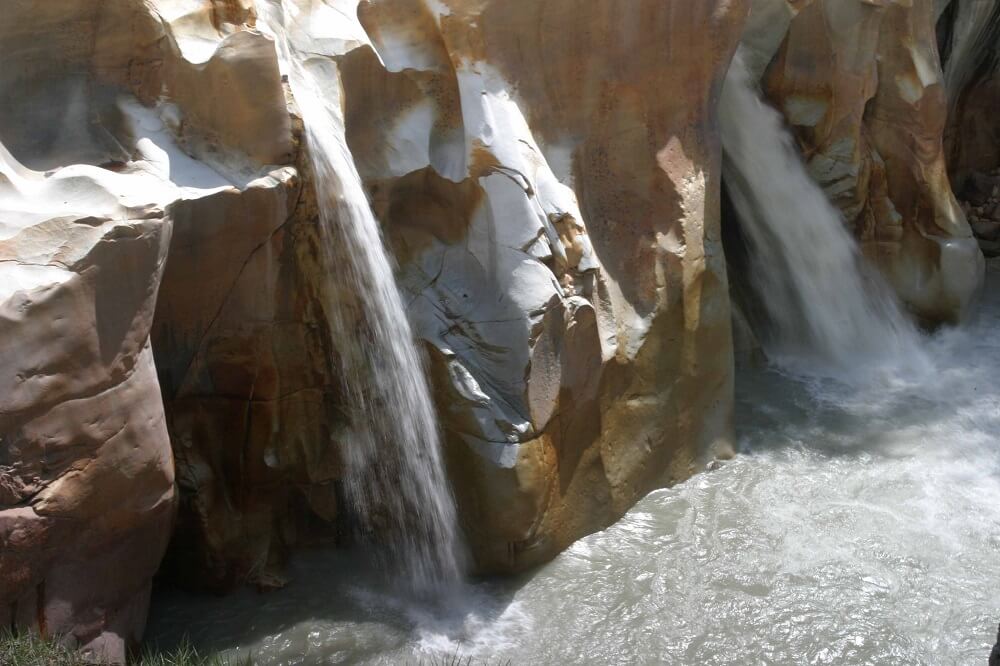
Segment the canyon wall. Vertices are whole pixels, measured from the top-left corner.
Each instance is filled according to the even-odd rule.
[[[843,213],[867,256],[878,265],[908,307],[927,323],[958,321],[967,310],[982,281],[984,263],[963,212],[951,190],[943,141],[949,101],[937,48],[936,20],[941,10],[933,0],[754,0],[751,18],[742,44],[768,98],[784,115],[800,144],[809,172]]]
[[[6,64],[0,73],[0,287],[0,363],[0,626],[33,627],[78,645],[94,659],[122,660],[125,642],[138,640],[143,628],[152,579],[169,539],[175,502],[174,467],[148,335],[170,240],[170,207],[180,193],[167,179],[146,110],[133,95],[118,105],[113,91],[142,85],[148,34],[132,22],[142,14],[124,5],[99,26],[90,20],[99,3],[7,3],[0,38]],[[124,150],[112,133],[147,157],[142,167],[126,168]]]
[[[152,577],[173,534],[166,571],[176,582],[224,589],[246,581],[278,586],[289,549],[312,534],[338,535],[343,417],[339,412],[337,357],[352,341],[329,339],[328,307],[350,307],[351,297],[328,278],[316,230],[317,210],[295,102],[283,79],[280,53],[259,16],[288,11],[319,63],[337,76],[346,141],[398,265],[398,278],[433,379],[449,469],[476,571],[509,573],[549,559],[578,537],[612,523],[646,492],[690,475],[715,457],[732,454],[732,359],[727,282],[719,235],[720,158],[713,107],[747,10],[742,2],[604,2],[328,2],[59,1],[40,6],[16,2],[0,31],[0,49],[14,66],[2,71],[0,324],[7,330],[0,366],[12,383],[0,402],[0,622],[62,636],[95,657],[120,661],[141,633]]]
[[[945,80],[948,94],[949,118],[945,136],[945,145],[952,182],[982,249],[987,256],[1000,256],[1000,125],[996,113],[1000,99],[1000,3],[995,0],[977,0],[964,2],[939,1],[938,35],[939,47],[945,68]]]
[[[744,31],[749,2],[738,0],[549,0],[53,0],[11,3],[0,29],[0,152],[0,352],[0,547],[0,623],[61,635],[97,656],[118,660],[141,633],[152,577],[172,536],[165,573],[179,583],[224,590],[245,582],[277,587],[291,549],[317,537],[343,541],[351,522],[340,487],[345,430],[337,361],[354,341],[330,339],[330,312],[361,307],[324,265],[313,178],[276,25],[292,25],[293,38],[332,82],[327,99],[398,267],[397,278],[433,384],[449,473],[476,572],[520,571],[551,558],[575,539],[611,524],[648,491],[688,477],[716,457],[732,455],[733,356],[728,281],[720,237],[721,152],[714,115],[722,81],[739,40],[769,96],[795,131],[809,167],[911,308],[928,321],[955,321],[969,305],[983,262],[947,180],[947,160],[978,170],[954,127],[948,154],[942,143],[948,104],[933,31],[943,3],[845,0],[756,0]],[[985,117],[968,100],[962,113]]]
[[[119,661],[142,634],[152,581],[174,529],[179,497],[182,510],[175,541],[185,580],[201,585],[265,575],[272,545],[287,533],[278,510],[296,488],[329,514],[336,455],[327,444],[334,411],[332,370],[314,293],[319,282],[308,205],[296,168],[295,133],[270,40],[244,29],[221,37],[212,48],[183,51],[170,22],[172,7],[125,0],[6,5],[0,43],[7,64],[0,73],[0,322],[4,342],[0,354],[0,530],[0,625],[35,629],[78,646],[92,658]],[[269,441],[288,424],[280,459]],[[216,5],[207,4],[199,9],[207,24],[219,19]]]

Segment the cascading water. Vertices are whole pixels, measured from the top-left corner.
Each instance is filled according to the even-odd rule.
[[[947,37],[942,54],[944,61],[944,77],[949,96],[949,106],[953,110],[965,90],[973,79],[997,67],[992,46],[1000,40],[1000,2],[996,0],[965,0],[961,2],[955,1],[947,7],[951,14]]]
[[[439,434],[429,388],[381,234],[348,149],[340,108],[339,81],[334,62],[313,52],[304,26],[296,25],[296,7],[290,2],[264,2],[258,7],[262,25],[275,40],[290,87],[302,115],[320,214],[323,248],[332,291],[347,294],[354,306],[336,303],[327,314],[334,342],[339,347],[345,399],[353,432],[345,448],[345,490],[363,532],[387,543],[387,556],[415,592],[422,594],[443,592],[461,579],[462,561],[454,503],[441,459]]]
[[[879,277],[867,268],[839,213],[808,175],[779,113],[764,103],[740,55],[736,56],[727,76],[719,108],[725,158],[724,175],[727,189],[738,211],[750,254],[751,276],[772,328],[767,346],[772,360],[795,369],[808,368],[838,374],[880,365],[897,358],[915,359],[921,356],[917,334]]]

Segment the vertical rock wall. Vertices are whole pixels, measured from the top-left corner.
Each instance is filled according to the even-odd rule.
[[[182,502],[183,578],[197,583],[242,580],[266,570],[274,550],[292,539],[283,518],[293,509],[289,496],[300,491],[305,506],[332,516],[336,505],[331,483],[337,459],[328,434],[335,417],[328,341],[316,334],[324,315],[315,304],[318,272],[310,262],[310,216],[297,171],[293,128],[271,41],[245,28],[207,35],[200,27],[231,19],[214,4],[97,0],[85,2],[13,3],[6,7],[0,42],[6,65],[0,74],[0,330],[0,467],[0,625],[34,629],[80,646],[90,657],[120,662],[142,634],[151,583],[174,529],[179,480]],[[272,441],[285,426],[289,434],[277,448]]]

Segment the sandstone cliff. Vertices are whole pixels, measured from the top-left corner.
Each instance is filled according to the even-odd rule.
[[[910,307],[929,321],[956,320],[969,305],[983,262],[947,179],[948,154],[954,171],[981,169],[992,157],[971,157],[971,144],[995,131],[983,106],[956,92],[950,106],[982,127],[970,140],[956,124],[943,148],[948,100],[936,45],[935,22],[949,3],[877,0],[548,0],[51,0],[9,4],[0,33],[0,317],[0,622],[68,636],[97,654],[117,660],[142,629],[151,579],[172,535],[169,571],[177,581],[223,589],[248,581],[280,585],[281,566],[293,547],[318,532],[336,536],[348,517],[340,505],[344,435],[337,360],[354,342],[330,337],[330,310],[362,307],[325,266],[298,104],[287,84],[287,57],[273,31],[287,25],[300,56],[328,82],[325,98],[398,266],[397,279],[430,373],[459,515],[478,572],[511,572],[546,561],[577,538],[612,523],[649,490],[677,481],[733,450],[731,309],[720,227],[721,154],[714,115],[723,77],[740,40],[767,93],[795,131],[810,169]],[[996,70],[977,66],[954,89],[993,85]]]
[[[719,150],[713,107],[746,10],[741,3],[614,2],[449,2],[437,3],[377,1],[360,5],[359,19],[370,42],[341,59],[348,142],[400,263],[400,285],[408,295],[418,334],[427,344],[460,512],[479,570],[500,572],[524,568],[548,559],[572,541],[615,520],[648,490],[687,477],[713,456],[731,452],[732,363],[725,267],[719,237]]]
[[[712,109],[746,11],[741,2],[637,2],[622,11],[612,3],[366,2],[303,3],[98,0],[15,6],[0,33],[0,49],[18,66],[4,69],[1,136],[4,143],[4,309],[10,341],[0,366],[13,381],[2,415],[3,621],[64,634],[115,660],[141,629],[149,583],[170,534],[175,502],[174,457],[181,500],[170,570],[190,584],[228,586],[248,579],[268,583],[304,522],[336,523],[340,466],[336,357],[349,340],[330,341],[323,307],[351,300],[326,278],[317,245],[315,204],[298,134],[296,104],[282,80],[281,59],[261,17],[287,10],[340,87],[345,139],[399,265],[398,279],[429,361],[459,508],[479,571],[512,571],[550,558],[575,538],[611,523],[648,490],[684,478],[713,457],[730,453],[732,372],[727,283],[718,230],[719,152]]]
[[[241,377],[232,378],[232,352],[268,359],[252,346],[254,324],[265,327],[268,309],[247,297],[282,296],[258,281],[274,278],[276,261],[259,269],[260,258],[294,253],[278,231],[298,200],[299,180],[294,168],[275,167],[295,159],[291,124],[270,41],[243,30],[204,59],[184,57],[165,17],[141,1],[88,1],[6,4],[0,42],[6,64],[0,77],[0,245],[0,378],[0,624],[33,628],[81,645],[93,657],[121,661],[127,643],[137,641],[144,625],[151,583],[172,533],[176,503],[174,447],[185,502],[215,480],[196,451],[238,453],[245,438],[231,425],[252,423],[243,411],[213,435],[230,395],[247,389]],[[330,363],[309,364],[307,354],[286,344],[297,365],[317,368],[294,378],[296,383],[323,385]],[[189,420],[208,371],[214,372],[209,416]],[[265,414],[274,401],[275,381],[271,377],[250,387]],[[230,518],[218,506],[245,508],[219,491],[213,519]],[[213,572],[202,557],[188,575],[206,578]],[[225,346],[238,327],[250,344]],[[218,540],[241,527],[229,524],[211,534]],[[239,285],[248,265],[258,284]],[[297,312],[306,296],[280,304]],[[327,423],[327,409],[315,408],[324,415],[301,423]],[[289,316],[289,330],[308,318]],[[205,17],[214,16],[215,6],[204,6]],[[156,368],[150,340],[155,337]]]

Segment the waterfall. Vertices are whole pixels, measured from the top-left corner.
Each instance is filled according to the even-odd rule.
[[[910,361],[921,356],[918,333],[904,315],[881,278],[866,265],[841,216],[809,176],[780,114],[765,104],[739,53],[727,74],[719,109],[725,158],[724,175],[727,190],[737,210],[750,256],[750,279],[767,316],[769,328],[765,343],[769,356],[779,364],[798,370],[843,375],[864,372],[898,359]]]
[[[428,382],[380,231],[347,145],[336,64],[314,47],[318,44],[296,22],[299,15],[294,5],[287,1],[261,5],[261,25],[274,37],[293,96],[301,112],[318,202],[324,264],[332,293],[343,293],[351,303],[334,303],[327,314],[333,339],[340,355],[342,386],[352,434],[345,446],[344,489],[363,533],[386,545],[379,551],[417,594],[432,594],[446,589],[461,579],[462,561],[454,502],[440,453],[440,438]]]
[[[942,54],[944,69],[944,78],[949,98],[949,108],[953,113],[963,93],[976,78],[984,76],[997,67],[994,45],[1000,40],[1000,2],[996,0],[955,0],[950,7],[951,11],[947,33],[946,48]]]

